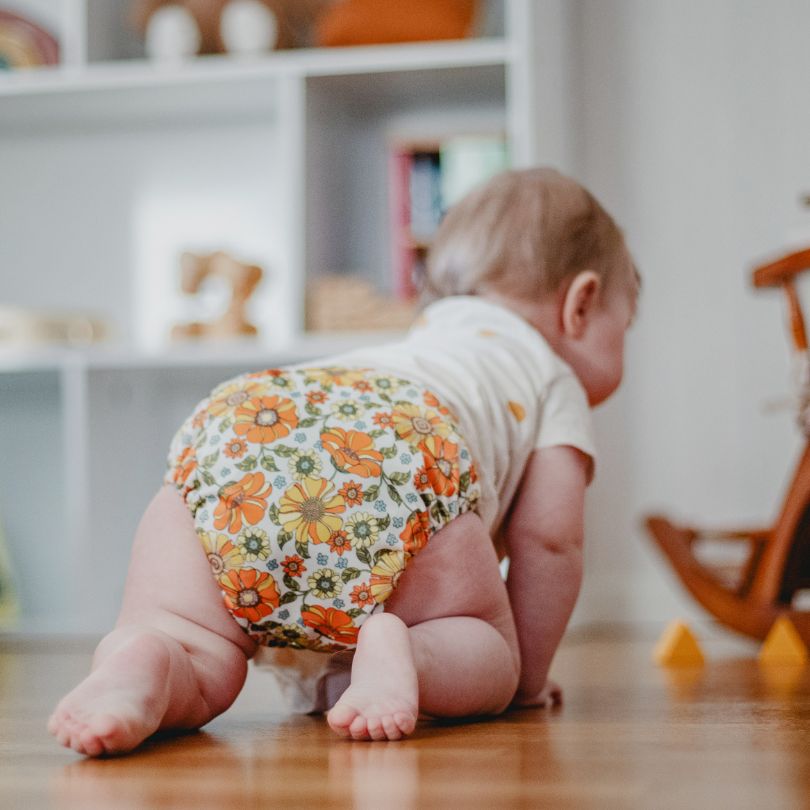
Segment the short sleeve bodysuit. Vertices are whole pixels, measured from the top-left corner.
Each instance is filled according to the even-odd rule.
[[[527,460],[534,449],[563,445],[575,447],[590,457],[593,465],[595,454],[591,413],[583,387],[569,366],[555,354],[540,333],[512,310],[476,295],[447,297],[429,305],[403,341],[348,352],[329,361],[349,366],[364,365],[387,371],[424,383],[454,410],[477,467],[482,494],[476,510],[494,538],[497,534],[519,485]]]

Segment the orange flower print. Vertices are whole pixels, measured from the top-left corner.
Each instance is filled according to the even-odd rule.
[[[274,384],[279,387],[285,388],[290,386],[290,379],[285,374],[284,370],[276,368],[250,373],[244,376],[249,379],[261,379]]]
[[[361,393],[367,393],[373,391],[373,388],[371,384],[365,380],[360,380],[352,384],[352,386],[355,390]]]
[[[424,404],[430,408],[435,408],[441,415],[453,417],[451,411],[440,402],[436,395],[429,391],[425,391],[423,397]]]
[[[474,463],[470,463],[469,469],[470,479],[470,483],[474,483],[478,481],[478,475],[476,466]]]
[[[360,484],[353,481],[349,481],[339,490],[339,494],[343,496],[348,506],[359,506],[363,504],[364,493]]]
[[[284,493],[279,502],[279,515],[286,532],[294,532],[298,541],[303,542],[307,537],[314,543],[326,543],[330,536],[342,528],[342,520],[338,515],[346,510],[345,502],[342,496],[333,493],[334,485],[325,479],[306,478],[296,483]]]
[[[403,439],[407,441],[414,447],[428,437],[437,435],[446,436],[449,432],[449,427],[436,412],[422,409],[415,405],[409,404],[401,404],[393,412],[393,420],[396,433]]]
[[[231,458],[239,458],[245,454],[247,450],[247,443],[243,440],[234,438],[224,446],[223,451],[225,455]]]
[[[423,491],[431,488],[432,484],[425,467],[421,467],[414,473],[413,482],[417,490]]]
[[[322,391],[311,391],[306,394],[306,398],[309,404],[314,405],[323,403],[327,400],[327,396],[326,392]]]
[[[236,434],[245,437],[248,442],[261,443],[268,443],[288,435],[298,424],[298,418],[294,402],[290,399],[276,396],[253,397],[237,408],[233,429]]]
[[[177,459],[175,465],[172,476],[172,480],[179,485],[184,485],[197,466],[195,451],[193,447],[185,447]]]
[[[370,587],[368,582],[364,582],[354,587],[350,596],[351,602],[360,607],[365,607],[363,606],[374,604],[374,599],[371,593]]]
[[[269,615],[279,606],[279,596],[274,580],[268,572],[260,572],[251,568],[226,571],[218,580],[228,606],[234,615],[246,619],[251,622],[257,622]]]
[[[253,397],[260,395],[264,390],[262,384],[238,380],[219,387],[213,392],[211,401],[207,409],[210,415],[217,417],[240,406]]]
[[[282,566],[286,574],[292,577],[300,577],[305,573],[307,569],[302,558],[298,555],[293,555],[291,556],[287,556],[282,562]]]
[[[359,629],[353,626],[353,620],[346,612],[333,608],[325,608],[319,605],[314,605],[302,611],[301,616],[305,625],[314,629],[319,633],[335,641],[345,644],[355,644],[357,640]]]
[[[385,429],[389,429],[394,427],[394,421],[391,413],[379,412],[374,414],[372,418],[373,422],[380,428]]]
[[[227,535],[217,534],[198,529],[197,533],[201,541],[213,573],[217,578],[227,570],[241,567],[244,563],[244,559],[238,548],[233,545]]]
[[[193,416],[192,421],[192,428],[199,429],[203,427],[208,417],[208,411],[205,409],[199,411]]]
[[[331,551],[335,553],[339,556],[342,556],[344,552],[351,548],[351,541],[346,531],[340,530],[332,534],[327,541]]]
[[[404,550],[407,554],[414,555],[425,546],[430,537],[431,526],[428,511],[414,511],[406,522],[405,528],[399,535],[404,543]]]
[[[426,473],[434,492],[438,495],[452,496],[456,491],[460,475],[458,457],[458,446],[437,436],[431,436],[419,445],[424,457]]]
[[[390,551],[381,555],[377,563],[373,566],[370,581],[370,588],[372,596],[377,603],[382,603],[392,594],[405,567],[406,554],[402,551]]]
[[[214,526],[218,531],[227,528],[228,533],[235,534],[241,530],[243,520],[252,525],[257,524],[262,518],[267,508],[267,497],[273,489],[269,483],[265,486],[265,478],[263,473],[247,473],[238,483],[229,483],[220,490],[218,503],[214,512]]]
[[[339,428],[332,428],[320,434],[320,438],[324,447],[331,455],[338,467],[354,475],[366,478],[379,476],[381,472],[381,467],[380,463],[384,458],[382,454],[374,448],[373,440],[368,434],[353,430],[346,431]]]

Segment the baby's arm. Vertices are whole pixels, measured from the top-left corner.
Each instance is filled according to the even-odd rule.
[[[584,454],[570,446],[557,446],[534,451],[529,460],[506,527],[505,537],[510,563],[507,586],[517,629],[521,658],[521,677],[514,701],[515,705],[540,705],[548,699],[559,698],[559,689],[546,689],[548,671],[577,599],[582,576],[582,555],[584,496],[588,478],[590,459]]]

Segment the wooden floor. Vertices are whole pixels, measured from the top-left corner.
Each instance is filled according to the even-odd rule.
[[[810,808],[810,669],[764,670],[755,662],[756,647],[715,632],[703,643],[710,662],[702,669],[676,672],[661,669],[649,662],[656,631],[573,637],[560,652],[554,668],[566,691],[566,706],[556,711],[524,710],[494,721],[464,724],[422,723],[415,737],[403,742],[370,744],[335,740],[320,718],[285,716],[268,704],[266,675],[255,671],[235,706],[200,733],[156,741],[126,758],[92,761],[59,748],[43,731],[53,701],[86,671],[90,649],[64,644],[0,642],[0,808],[42,808],[140,810],[147,808],[367,808],[371,810],[410,810],[414,808],[717,808]]]

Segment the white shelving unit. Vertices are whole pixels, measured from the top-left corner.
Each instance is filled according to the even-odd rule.
[[[389,139],[491,130],[506,133],[514,165],[534,163],[549,132],[564,122],[550,122],[543,137],[536,135],[536,113],[545,91],[538,78],[536,43],[554,39],[565,0],[490,0],[485,34],[467,41],[279,52],[251,60],[206,56],[172,68],[149,63],[123,22],[128,4],[122,0],[18,0],[14,5],[48,23],[62,42],[63,66],[0,76],[0,304],[95,313],[113,326],[111,342],[95,349],[0,350],[0,514],[16,569],[25,630],[99,632],[110,625],[117,609],[133,530],[146,502],[159,484],[169,437],[196,401],[220,380],[239,372],[325,355],[358,343],[361,335],[321,336],[303,334],[305,280],[326,272],[358,272],[386,288],[388,268],[386,162]],[[164,336],[170,323],[189,315],[176,288],[177,256],[183,250],[225,249],[269,271],[251,313],[262,334],[258,341],[221,346],[169,347]]]

